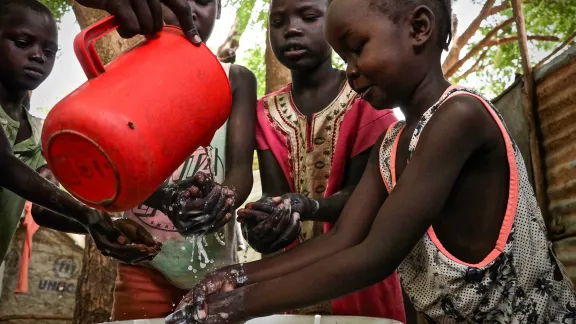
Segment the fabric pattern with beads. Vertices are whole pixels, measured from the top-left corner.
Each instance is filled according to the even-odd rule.
[[[474,97],[481,101],[497,123],[505,140],[510,169],[510,192],[507,210],[496,248],[483,262],[477,265],[470,265],[458,260],[443,248],[431,227],[398,269],[402,285],[417,310],[425,314],[428,323],[517,323],[538,324],[551,323],[576,323],[576,300],[574,288],[563,267],[558,260],[551,242],[547,238],[545,224],[529,181],[525,165],[520,152],[504,125],[503,119],[491,103],[472,90],[452,85],[445,93],[422,117],[411,138],[409,149],[410,158],[416,147],[421,133],[434,114],[446,100],[458,95],[466,95]],[[396,181],[394,177],[395,150],[404,122],[399,122],[386,136],[380,149],[380,171],[389,191],[393,190]]]

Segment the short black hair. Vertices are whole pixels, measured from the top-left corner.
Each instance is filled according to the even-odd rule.
[[[365,0],[370,2],[370,6],[374,7],[391,18],[394,23],[398,23],[402,16],[419,5],[425,5],[431,9],[437,18],[437,24],[439,28],[439,45],[443,50],[448,50],[450,44],[456,31],[457,23],[457,19],[452,10],[452,0]],[[331,4],[335,0],[329,0],[328,3]]]
[[[438,35],[439,46],[447,51],[453,36],[453,23],[452,0],[367,0],[370,1],[370,5],[375,7],[382,12],[390,16],[393,22],[398,23],[402,16],[416,7],[420,5],[424,5],[431,9],[435,16],[437,21],[436,22],[439,30]]]
[[[4,22],[6,18],[10,16],[15,9],[24,9],[31,10],[35,12],[45,14],[54,19],[53,15],[49,8],[39,1],[37,0],[0,0],[0,27]]]

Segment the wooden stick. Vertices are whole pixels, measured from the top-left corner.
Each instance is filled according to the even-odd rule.
[[[545,63],[552,57],[556,54],[563,48],[570,44],[571,43],[575,40],[576,40],[576,32],[575,32],[567,38],[563,43],[547,56],[535,65],[534,68],[535,69],[541,66]]]
[[[521,0],[512,0],[512,8],[517,27],[524,79],[524,96],[523,100],[524,112],[530,126],[529,135],[530,133],[530,153],[534,177],[534,186],[535,192],[543,217],[547,222],[550,220],[548,214],[548,201],[546,193],[546,185],[545,172],[541,155],[541,147],[540,147],[537,109],[537,100],[536,87],[532,68],[529,59],[526,30],[524,18],[522,10]]]
[[[0,318],[0,322],[10,321],[15,320],[51,320],[66,321],[70,321],[73,319],[71,316],[53,315],[37,315],[28,314],[24,315],[13,315],[1,316]]]

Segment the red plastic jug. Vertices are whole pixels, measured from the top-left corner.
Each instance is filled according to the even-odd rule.
[[[166,25],[157,36],[148,39],[104,67],[94,48],[95,41],[118,27],[114,17],[110,16],[83,30],[76,38],[74,44],[76,55],[88,78],[87,82],[59,102],[50,112],[45,121],[42,133],[43,150],[50,169],[68,192],[87,205],[100,209],[116,212],[131,209],[144,201],[200,146],[208,145],[217,129],[221,127],[229,116],[231,105],[231,92],[227,75],[217,59],[205,45],[198,47],[188,42],[179,28]]]

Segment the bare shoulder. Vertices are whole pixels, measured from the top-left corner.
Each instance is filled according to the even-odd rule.
[[[240,89],[244,86],[256,86],[256,78],[253,72],[244,66],[235,64],[231,64],[230,68],[229,77],[231,86],[233,93],[236,89]]]
[[[372,147],[369,154],[368,161],[366,165],[366,170],[370,169],[375,167],[379,169],[380,161],[380,150],[383,142],[387,133],[388,129],[386,129],[378,138]]]
[[[459,95],[446,100],[435,114],[424,131],[422,137],[426,137],[426,132],[433,138],[441,138],[445,139],[449,138],[448,142],[467,142],[473,145],[481,145],[486,142],[502,138],[498,125],[495,121],[488,108],[478,99],[474,97],[466,95]]]

